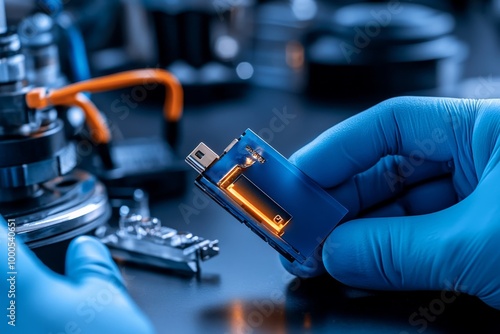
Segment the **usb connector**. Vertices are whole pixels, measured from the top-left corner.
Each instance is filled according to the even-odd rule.
[[[213,162],[219,159],[219,156],[214,152],[206,145],[202,142],[186,157],[185,161],[198,172],[201,173],[205,171]]]

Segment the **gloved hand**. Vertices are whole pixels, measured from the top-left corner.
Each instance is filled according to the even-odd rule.
[[[105,246],[94,238],[83,236],[72,241],[68,249],[66,260],[66,276],[58,275],[46,267],[22,242],[19,235],[15,240],[15,268],[9,268],[9,251],[13,251],[12,245],[4,219],[0,215],[0,269],[1,313],[0,333],[58,334],[63,333],[97,334],[106,333],[153,333],[155,329],[126,293],[121,275]],[[14,291],[14,295],[9,296],[8,291]],[[12,313],[12,301],[16,307]],[[18,272],[13,275],[7,273],[13,271]]]
[[[352,287],[386,290],[453,290],[477,296],[490,306],[500,309],[500,100],[468,100],[437,98],[404,97],[388,100],[331,128],[293,155],[291,159],[299,168],[326,189],[350,211],[346,221],[332,232],[324,244],[321,258],[316,264],[313,259],[302,266],[283,260],[285,267],[291,272],[300,276],[312,276],[320,274],[326,269],[334,278]]]

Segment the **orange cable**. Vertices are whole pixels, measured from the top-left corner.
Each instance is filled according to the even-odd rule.
[[[162,83],[166,88],[166,93],[164,105],[164,116],[167,121],[174,122],[179,121],[182,115],[183,97],[183,92],[182,87],[176,78],[167,71],[159,69],[144,69],[128,71],[88,80],[76,83],[48,92],[43,88],[36,88],[30,91],[26,96],[26,100],[28,107],[35,109],[39,109],[57,105],[68,106],[77,106],[83,109],[86,116],[88,126],[92,132],[93,139],[99,143],[109,143],[111,136],[109,130],[97,108],[82,92],[96,93],[138,85],[144,85],[154,83]]]

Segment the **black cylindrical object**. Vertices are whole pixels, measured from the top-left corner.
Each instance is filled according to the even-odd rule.
[[[253,0],[243,0],[233,3],[222,0],[218,0],[211,2],[192,0],[166,2],[157,0],[148,0],[146,4],[153,18],[158,48],[158,63],[177,76],[184,89],[187,103],[203,103],[227,97],[237,96],[245,91],[249,77],[240,75],[237,69],[238,65],[246,62],[248,45],[250,6]]]
[[[450,14],[419,5],[404,3],[363,3],[343,7],[337,10],[332,17],[329,31],[310,33],[307,43],[306,61],[308,67],[307,90],[310,95],[318,97],[337,98],[377,97],[382,98],[429,89],[451,87],[456,81],[460,71],[460,64],[467,52],[466,46],[452,35],[454,27],[454,19]]]
[[[37,13],[22,21],[18,28],[18,34],[20,38],[24,55],[26,60],[27,80],[35,86],[59,87],[65,84],[66,80],[62,74],[60,67],[59,52],[56,37],[54,20],[49,16],[42,13]]]

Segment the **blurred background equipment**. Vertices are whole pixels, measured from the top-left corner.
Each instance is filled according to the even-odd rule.
[[[18,26],[18,33],[21,39],[23,53],[26,59],[28,80],[32,85],[58,89],[71,82],[86,80],[90,78],[90,67],[85,42],[77,24],[85,26],[81,21],[86,22],[87,18],[81,18],[65,8],[61,0],[38,0],[35,13],[22,20]],[[180,159],[176,158],[174,151],[179,137],[177,121],[171,121],[168,114],[164,120],[165,138],[129,139],[115,140],[110,148],[110,157],[113,161],[113,166],[104,168],[100,158],[94,154],[80,160],[80,167],[90,171],[104,181],[107,186],[141,187],[150,193],[152,197],[177,195],[183,192],[185,167]],[[81,109],[77,107],[57,106],[59,117],[64,120],[66,132],[71,137],[79,133],[79,144],[85,145],[86,139],[82,132],[84,117]],[[133,92],[147,92],[143,87],[135,87]],[[95,49],[97,37],[88,41]],[[142,84],[147,81],[140,78],[135,84]],[[91,6],[88,10],[91,14],[96,9]],[[165,95],[164,89],[158,94]],[[132,94],[132,100],[138,94]]]
[[[15,219],[17,226],[16,230],[41,258],[58,271],[63,270],[64,252],[58,251],[58,247],[64,247],[71,238],[89,232],[106,221],[110,214],[105,188],[94,176],[85,172],[73,170],[77,163],[77,157],[74,144],[66,135],[63,122],[58,117],[57,111],[51,107],[36,109],[27,106],[26,97],[32,88],[27,78],[37,81],[38,76],[52,75],[51,84],[59,79],[56,52],[53,48],[50,34],[42,30],[38,40],[41,46],[29,44],[26,57],[23,53],[19,36],[15,31],[7,29],[3,13],[4,3],[0,0],[0,9],[2,13],[0,23],[0,105],[0,210],[6,219]],[[36,27],[50,29],[49,21],[44,17],[34,17]],[[26,66],[27,58],[31,61],[30,66]]]
[[[261,86],[279,88],[297,92],[307,92],[310,97],[334,100],[375,97],[380,98],[408,93],[418,93],[424,90],[439,88],[448,93],[454,88],[461,76],[461,69],[467,54],[467,47],[454,36],[454,19],[452,14],[429,7],[405,2],[381,2],[365,3],[353,1],[336,1],[294,0],[290,1],[268,1],[256,8],[254,65],[256,72],[254,82]],[[434,4],[443,8],[444,2]]]
[[[170,1],[144,0],[145,4],[153,19],[155,40],[158,52],[158,65],[166,68],[178,77],[186,91],[186,100],[192,103],[202,103],[228,97],[241,95],[253,73],[252,65],[248,61],[252,21],[251,8],[254,0],[218,0],[210,1],[188,0]]]
[[[461,75],[461,66],[468,52],[465,44],[452,35],[455,23],[451,14],[420,5],[396,2],[387,4],[377,3],[363,3],[350,5],[337,9],[331,17],[331,23],[327,31],[311,31],[306,38],[307,92],[313,96],[333,98],[354,98],[361,96],[389,97],[437,88],[449,93],[458,82]]]
[[[180,137],[179,128],[179,123],[181,119],[184,99],[183,90],[177,79],[165,70],[150,70],[134,70],[111,75],[98,79],[93,79],[64,88],[68,91],[80,91],[99,92],[132,86],[136,88],[142,88],[140,95],[146,97],[147,91],[141,85],[148,85],[154,87],[161,85],[164,92],[163,120],[164,132],[162,137],[137,138],[108,141],[96,155],[82,162],[82,166],[96,174],[109,187],[139,187],[147,191],[154,197],[162,197],[173,196],[182,194],[185,188],[185,180],[186,168],[175,152]]]
[[[19,21],[16,28],[8,29],[3,0],[0,3],[0,147],[0,210],[5,217],[16,221],[17,232],[45,263],[58,272],[63,272],[65,249],[71,239],[78,235],[90,233],[110,220],[111,214],[108,193],[117,194],[124,187],[143,187],[155,196],[176,195],[183,193],[185,168],[182,162],[177,165],[174,151],[179,135],[177,124],[182,114],[183,92],[176,78],[164,70],[143,70],[131,71],[94,79],[90,79],[86,50],[82,36],[62,7],[61,1],[39,1],[41,8],[52,15],[37,11]],[[90,94],[132,86],[147,85],[163,84],[166,90],[164,111],[165,136],[155,141],[150,139],[130,142],[111,142],[111,132],[102,115],[89,98]],[[199,273],[199,261],[208,259],[218,254],[217,241],[208,241],[186,232],[181,233],[162,226],[158,231],[168,230],[169,238],[183,241],[158,244],[158,240],[166,240],[165,233],[152,241],[156,246],[142,251],[141,260],[160,254],[164,262],[162,267],[195,273]],[[147,202],[141,211],[133,213],[138,227],[156,219],[150,217]],[[86,142],[92,153],[82,157],[76,148]],[[68,59],[67,76],[60,64]],[[130,245],[129,234],[122,236],[125,245]],[[89,79],[69,85],[68,78],[72,80]],[[82,131],[85,119],[88,126],[87,134]],[[74,168],[86,166],[91,173]],[[116,199],[111,196],[111,205],[116,204]],[[185,258],[180,258],[178,252],[185,253]],[[143,234],[135,234],[140,240]]]
[[[60,87],[67,83],[67,80],[62,73],[60,66],[60,59],[57,39],[55,29],[55,24],[52,18],[46,14],[38,12],[21,21],[18,27],[18,34],[20,38],[24,55],[25,55],[27,71],[27,80],[36,86],[56,87]]]
[[[64,39],[60,36],[66,36],[66,31],[78,29],[73,26],[68,30],[61,27],[53,16],[40,12],[36,12],[20,21],[17,31],[21,41],[22,51],[25,56],[27,79],[34,87],[59,88],[69,83],[69,78],[85,80],[90,77],[86,52],[81,34],[75,33],[78,38]],[[84,123],[84,116],[82,110],[77,107],[58,106],[54,108],[58,111],[58,117],[64,121],[66,135],[71,138],[83,129]],[[63,8],[59,0],[51,0],[52,9],[51,13],[59,14]],[[62,45],[66,45],[66,41],[70,46],[78,45],[79,51],[69,46],[67,54],[58,50],[67,50]],[[64,74],[61,64],[68,61],[68,76]],[[43,8],[49,8],[47,3]],[[64,15],[57,15],[58,19]],[[44,3],[48,1],[40,1]]]
[[[418,94],[437,88],[444,94],[453,94],[457,84],[461,80],[463,64],[468,54],[468,47],[458,36],[454,20],[467,14],[467,10],[475,6],[497,8],[490,1],[444,0],[391,1],[321,0],[188,0],[129,0],[91,1],[75,0],[65,3],[59,0],[25,0],[15,4],[9,1],[11,7],[23,8],[27,15],[37,10],[51,16],[58,29],[58,44],[66,50],[60,55],[63,72],[70,81],[79,81],[89,77],[91,70],[95,76],[129,69],[145,67],[165,68],[178,77],[185,89],[186,103],[190,105],[218,101],[228,97],[240,97],[252,85],[302,93],[306,92],[311,97],[335,101],[362,97],[373,99],[411,93]],[[159,97],[160,90],[149,93],[149,100]]]
[[[157,68],[165,68],[178,77],[185,89],[187,103],[192,104],[212,101],[216,98],[240,96],[245,90],[253,71],[252,65],[248,61],[251,26],[251,10],[252,0],[180,1],[136,0],[90,1],[73,0],[66,6],[68,14],[83,33],[90,53],[91,67],[95,74],[105,74],[127,69],[147,66]],[[98,25],[90,18],[98,18]]]
[[[147,140],[134,146],[129,143],[120,147],[121,151],[116,149],[111,139],[111,134],[95,105],[85,96],[82,92],[98,93],[139,84],[161,84],[166,88],[164,111],[166,122],[170,126],[167,130],[165,144],[175,146],[178,134],[177,125],[182,114],[183,96],[182,88],[175,77],[164,70],[133,70],[68,85],[58,89],[34,88],[26,94],[27,106],[35,110],[52,107],[58,105],[70,106],[74,105],[80,107],[85,113],[91,141],[96,147],[98,162],[93,169],[105,183],[108,189],[130,187],[137,183],[156,191],[155,195],[173,192],[183,187],[183,169],[175,167],[175,159],[171,152],[170,146],[156,146]],[[157,218],[150,217],[147,204],[139,203],[139,212],[131,211],[131,206],[120,206],[120,213],[126,209],[125,213],[120,215],[118,228],[113,229],[112,223],[98,229],[95,233],[113,250],[113,254],[118,259],[195,274],[200,274],[200,260],[207,260],[218,254],[218,241],[206,240],[187,232],[182,232],[163,226]],[[163,157],[161,149],[166,150],[171,156]],[[137,199],[135,191],[133,199]],[[158,160],[159,156],[165,160]]]

